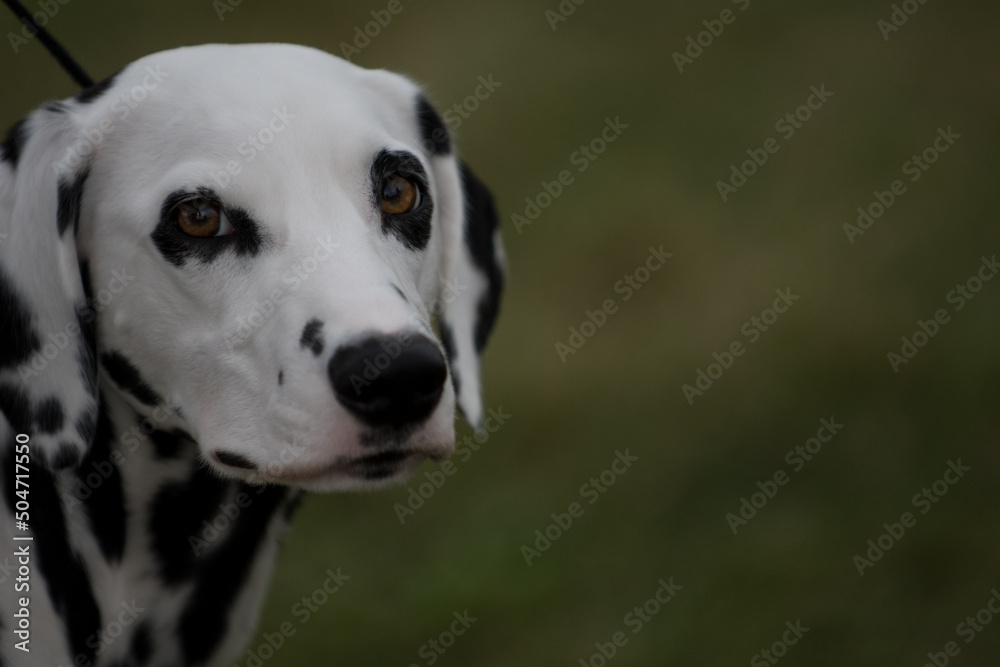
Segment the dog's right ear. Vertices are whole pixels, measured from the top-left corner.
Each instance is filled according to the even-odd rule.
[[[16,434],[28,435],[33,454],[55,469],[76,465],[88,451],[97,423],[96,358],[94,347],[93,309],[88,307],[76,247],[76,234],[86,185],[89,155],[80,155],[72,102],[48,104],[12,127],[0,149],[0,409],[11,432],[2,435],[5,447]]]

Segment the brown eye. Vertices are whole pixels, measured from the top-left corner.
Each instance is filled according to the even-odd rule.
[[[383,212],[394,215],[407,213],[415,209],[418,205],[420,200],[419,191],[412,181],[400,176],[393,176],[386,181],[381,194],[380,207]]]
[[[207,199],[200,198],[183,202],[177,209],[176,220],[180,231],[186,235],[197,238],[206,238],[225,235],[232,233],[232,228],[225,215],[217,204]]]

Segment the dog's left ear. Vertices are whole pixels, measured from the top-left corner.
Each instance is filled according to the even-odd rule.
[[[480,359],[498,314],[506,264],[493,197],[487,188],[464,163],[455,157],[449,134],[441,118],[424,97],[417,96],[417,109],[423,146],[433,162],[441,198],[439,212],[442,235],[442,280],[437,318],[440,335],[447,352],[458,405],[470,425],[477,427],[483,423],[480,371]]]
[[[458,404],[467,421],[474,427],[482,426],[483,416],[480,364],[481,357],[498,315],[506,265],[495,205],[491,193],[464,162],[458,161],[458,169],[461,191],[461,205],[457,208],[451,242],[446,241],[443,292],[439,326],[443,342],[448,353]]]
[[[87,306],[76,248],[76,233],[88,170],[87,161],[71,149],[78,137],[71,102],[47,104],[13,127],[0,148],[0,350],[0,408],[11,432],[28,435],[33,453],[40,454],[53,469],[75,465],[88,451],[97,419],[96,366],[93,335],[93,314]]]

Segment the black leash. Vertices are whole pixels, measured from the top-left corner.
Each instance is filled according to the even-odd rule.
[[[33,30],[40,41],[78,85],[83,88],[87,88],[93,85],[93,81],[84,71],[81,67],[55,39],[41,26],[37,24],[34,18],[27,8],[17,0],[2,0],[29,29]]]

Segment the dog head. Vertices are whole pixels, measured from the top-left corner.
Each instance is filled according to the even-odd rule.
[[[87,449],[96,417],[96,377],[102,390],[120,395],[140,416],[190,432],[208,464],[224,475],[248,481],[293,484],[316,490],[367,488],[403,478],[425,458],[442,459],[453,450],[456,403],[473,426],[482,420],[479,359],[498,311],[504,260],[490,193],[455,155],[446,126],[415,85],[397,74],[368,70],[306,47],[273,44],[194,46],[147,56],[75,98],[41,108],[12,130],[5,145],[0,177],[0,308],[13,343],[0,360],[0,402],[13,430],[33,433],[33,442],[56,466],[73,464]]]

